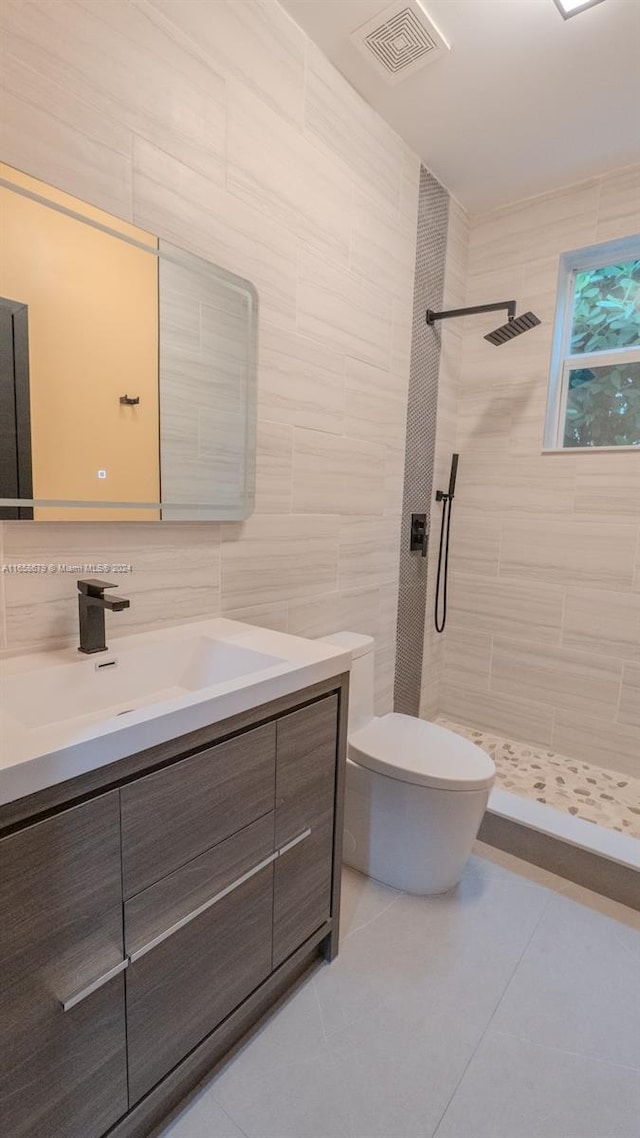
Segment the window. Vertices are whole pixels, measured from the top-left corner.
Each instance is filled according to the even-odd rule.
[[[561,258],[545,445],[552,448],[589,448],[640,447],[640,236],[565,254]]]

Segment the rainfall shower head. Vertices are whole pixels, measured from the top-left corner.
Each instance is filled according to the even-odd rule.
[[[483,337],[494,345],[500,345],[540,324],[540,320],[531,310],[516,318],[516,300],[494,303],[441,312],[435,312],[429,309],[426,313],[426,323],[431,326],[437,321],[445,319],[496,311],[507,309],[508,315],[508,322]]]
[[[486,340],[495,345],[500,345],[540,324],[539,318],[533,312],[529,311],[517,317],[510,317],[507,323],[504,324],[484,336]]]

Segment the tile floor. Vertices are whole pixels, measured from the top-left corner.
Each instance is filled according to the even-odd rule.
[[[440,716],[435,722],[466,737],[489,753],[496,763],[498,787],[515,794],[536,800],[609,829],[640,839],[640,779],[582,762],[536,745],[515,742],[479,729],[459,724]]]
[[[322,964],[230,1062],[162,1132],[162,1138],[640,1138],[640,915],[479,843],[457,890],[435,899],[407,896],[345,869],[341,952],[332,965]]]

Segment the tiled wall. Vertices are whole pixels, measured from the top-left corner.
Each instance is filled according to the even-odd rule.
[[[543,325],[497,349],[483,339],[493,317],[468,318],[462,327],[462,357],[458,392],[457,445],[461,455],[453,522],[451,601],[440,692],[432,699],[445,714],[517,739],[550,745],[554,750],[639,776],[640,772],[640,452],[541,454],[559,253],[640,231],[640,167],[634,167],[471,219],[468,247],[467,305],[511,298],[539,315]]]
[[[420,181],[410,374],[408,404],[399,585],[394,704],[396,712],[413,715],[420,712],[428,559],[410,548],[412,513],[426,513],[428,521],[432,490],[437,420],[438,383],[441,349],[439,329],[427,326],[425,317],[426,309],[440,310],[443,296],[447,249],[449,194],[430,172],[421,168]]]
[[[441,341],[437,401],[437,425],[431,510],[431,531],[429,543],[420,714],[425,718],[435,718],[440,708],[444,663],[444,636],[435,632],[434,613],[438,554],[442,507],[434,501],[435,489],[448,489],[451,457],[457,446],[457,418],[463,327],[461,321],[451,320],[435,326]],[[460,307],[465,303],[469,226],[468,215],[455,200],[450,198],[443,300],[443,310]]]
[[[419,165],[417,157],[357,95],[273,0],[108,0],[4,0],[2,34],[4,79],[2,154],[6,161],[254,280],[261,299],[257,512],[246,524],[4,524],[2,557],[5,562],[131,562],[135,572],[120,585],[132,600],[131,610],[108,618],[110,635],[221,613],[312,636],[344,626],[377,635],[379,649],[377,676],[379,707],[391,707]],[[13,652],[75,640],[75,574],[2,576],[2,647]]]

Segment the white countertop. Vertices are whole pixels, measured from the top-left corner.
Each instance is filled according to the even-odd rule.
[[[220,618],[115,639],[108,652],[86,657],[73,648],[6,659],[0,662],[0,806],[208,725],[213,724],[350,670],[350,652],[320,640],[309,640]],[[126,713],[96,712],[43,725],[27,726],[12,710],[12,677],[30,677],[35,707],[56,669],[87,666],[87,661],[105,662],[125,656],[128,650],[157,646],[161,652],[199,635],[280,658],[278,663],[214,685],[174,694]]]

